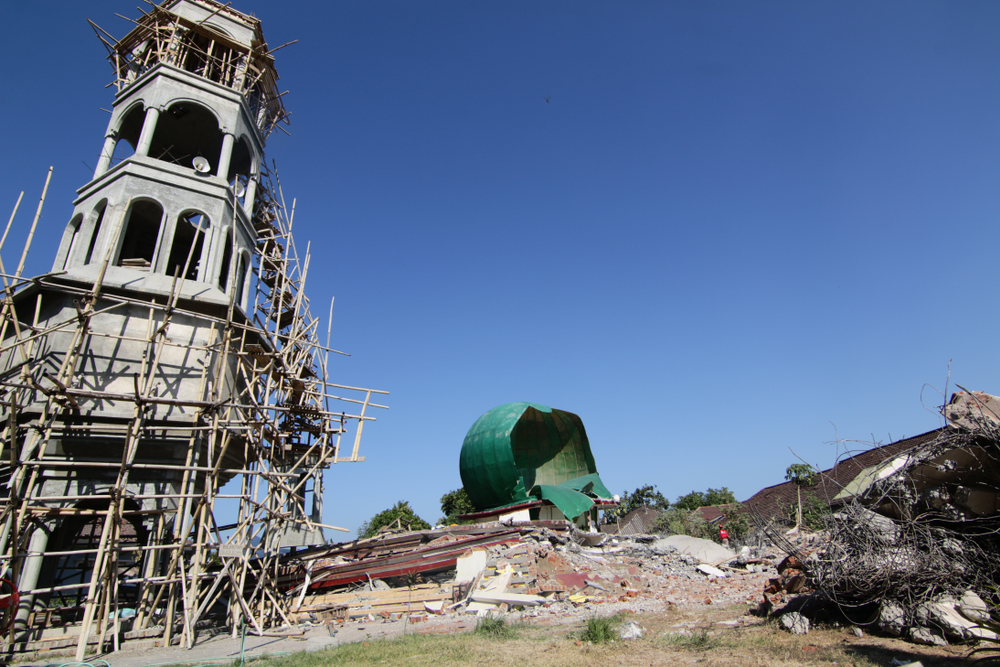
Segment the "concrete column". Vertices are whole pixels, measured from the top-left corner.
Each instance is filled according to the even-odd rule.
[[[43,562],[44,555],[31,555],[26,558],[19,578],[18,591],[28,591],[37,587],[39,575]],[[35,595],[22,595],[18,607],[15,624],[18,631],[22,631],[27,628],[28,617],[33,609],[35,600]],[[29,541],[28,551],[43,554],[46,550],[49,537],[48,531],[40,526],[35,528]]]
[[[253,213],[253,208],[257,185],[257,178],[251,177],[248,181],[246,192],[244,198],[243,208],[247,216],[252,219]]]
[[[118,140],[115,135],[111,134],[106,137],[98,163],[94,173],[93,179],[95,180],[106,172],[110,166],[111,161],[114,149]]]
[[[224,179],[227,179],[231,158],[232,151],[234,144],[234,135],[230,133],[225,133],[221,150],[218,162],[218,168],[216,174]]]
[[[135,155],[139,157],[147,157],[149,151],[155,129],[159,114],[159,108],[151,107],[146,110],[146,112],[143,125],[136,150]]]
[[[214,284],[218,263],[218,249],[220,233],[220,228],[216,225],[209,225],[203,230],[204,236],[202,251],[202,260],[200,270],[199,280],[203,282]]]
[[[313,498],[313,504],[311,517],[311,521],[315,523],[322,523],[323,488],[323,475],[319,475],[314,479]]]

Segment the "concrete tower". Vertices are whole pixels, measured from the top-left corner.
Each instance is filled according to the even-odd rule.
[[[277,74],[258,20],[213,0],[166,0],[142,17],[126,38],[105,41],[118,89],[94,178],[79,189],[50,274],[10,284],[3,313],[0,364],[11,496],[4,507],[2,545],[7,576],[23,595],[15,619],[22,647],[57,627],[82,656],[88,644],[161,633],[166,643],[178,632],[192,644],[195,624],[215,608],[230,624],[245,623],[260,631],[283,614],[267,564],[285,545],[321,542],[322,471],[332,462],[358,460],[358,440],[373,389],[348,402],[361,410],[332,413],[326,349],[317,343],[317,322],[302,291],[309,263],[296,257],[285,212],[263,166],[264,140],[287,117],[276,87]],[[213,517],[216,497],[226,483],[242,475],[242,486],[230,495],[241,505],[235,525],[221,526]],[[351,454],[340,457],[338,445],[352,418],[358,425]],[[135,610],[127,624],[115,610]]]

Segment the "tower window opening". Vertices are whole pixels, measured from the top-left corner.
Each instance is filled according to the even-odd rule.
[[[104,216],[107,206],[107,201],[105,200],[100,203],[95,211],[96,218],[93,226],[93,230],[90,237],[86,254],[84,260],[84,264],[90,264],[94,258],[93,256],[100,233]]]
[[[77,215],[70,221],[69,228],[71,236],[63,262],[63,268],[65,269],[69,263],[75,249],[78,244],[81,233],[81,228],[83,217],[82,215]]]
[[[247,276],[247,265],[243,254],[240,254],[237,259],[237,266],[234,289],[236,289],[234,302],[243,309],[244,284]]]
[[[226,292],[233,250],[233,241],[232,230],[227,232],[223,246],[223,251],[221,265],[217,283],[220,290]]]
[[[122,243],[118,262],[119,266],[147,270],[151,267],[157,245],[163,214],[163,210],[157,202],[146,200],[141,200],[134,203],[131,208],[126,223],[126,229]]]
[[[199,212],[188,212],[179,217],[175,230],[167,267],[167,275],[172,276],[176,274],[186,280],[197,280],[201,264],[205,231],[208,227],[208,218]]]
[[[149,157],[190,168],[194,157],[202,156],[213,162],[217,160],[223,144],[223,134],[219,127],[217,118],[205,107],[191,102],[176,102],[159,116],[149,151]]]
[[[145,116],[145,110],[142,104],[137,104],[124,115],[116,134],[117,141],[112,158],[112,162],[120,162],[134,154],[139,140]]]
[[[253,155],[249,144],[245,136],[240,138],[233,147],[227,181],[233,185],[239,178],[245,187],[250,174],[253,160],[252,159]]]

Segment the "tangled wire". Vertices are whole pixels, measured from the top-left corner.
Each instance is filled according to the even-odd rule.
[[[895,603],[910,620],[922,604],[931,602],[943,594],[958,596],[970,589],[984,595],[1000,582],[1000,416],[987,408],[981,396],[966,394],[960,404],[954,401],[944,409],[952,426],[941,430],[935,439],[903,452],[868,473],[867,486],[828,516],[823,547],[808,555],[802,553],[778,531],[758,523],[776,545],[802,559],[811,585],[844,609]]]

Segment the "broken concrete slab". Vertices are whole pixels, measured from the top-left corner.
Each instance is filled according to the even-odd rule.
[[[714,576],[724,578],[728,575],[725,572],[708,564],[703,563],[696,566],[696,569],[700,571],[709,576]]]
[[[940,646],[947,646],[948,642],[944,637],[934,632],[927,628],[918,626],[908,628],[907,634],[908,638],[915,643],[927,645]]]
[[[939,629],[944,636],[960,640],[978,638],[997,639],[997,634],[984,628],[978,627],[979,623],[961,614],[961,602],[952,596],[943,596],[930,603],[926,603],[918,607],[916,613],[916,619],[919,624],[929,627]],[[974,605],[973,596],[980,602],[985,610],[985,604],[974,592],[968,591],[962,600],[968,599],[970,604]]]
[[[472,594],[471,599],[475,602],[497,604],[497,605],[506,603],[511,606],[536,606],[548,602],[547,599],[536,595],[479,591]]]
[[[464,583],[469,583],[477,579],[486,567],[487,559],[487,552],[483,549],[474,549],[458,557],[456,564],[456,572],[455,583],[459,584]]]
[[[684,535],[673,535],[668,537],[657,540],[652,544],[654,548],[663,550],[676,549],[677,553],[690,555],[705,563],[713,563],[729,558],[735,558],[735,552],[712,541]]]

